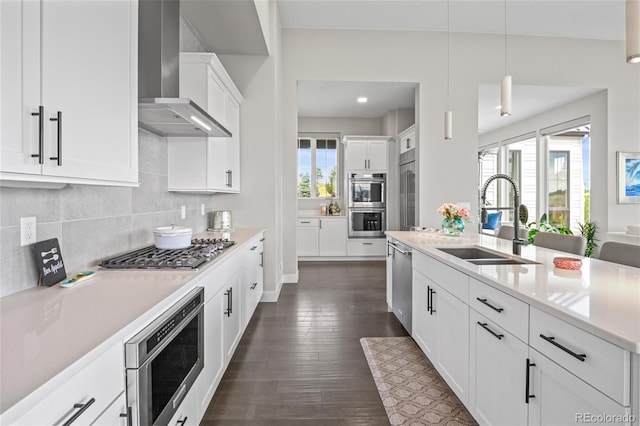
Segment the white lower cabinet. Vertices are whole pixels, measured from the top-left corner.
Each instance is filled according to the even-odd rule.
[[[469,379],[468,363],[469,355],[469,309],[467,305],[419,272],[414,270],[413,279],[412,325],[414,338],[442,376],[460,399],[463,403],[468,399]]]
[[[223,315],[224,294],[225,290],[221,287],[223,283],[217,280],[225,281],[224,266],[220,270],[211,275],[212,280],[205,285],[212,287],[212,292],[217,289],[214,295],[208,299],[205,286],[204,324],[204,366],[196,382],[197,395],[197,405],[199,405],[199,412],[204,414],[215,391],[223,375],[225,364],[225,352],[223,342],[223,323],[221,319]]]
[[[482,283],[431,257],[414,250],[413,265],[412,336],[443,378],[481,425],[639,424],[637,411],[632,413],[631,406],[638,401],[638,373],[633,366],[639,363],[636,355],[528,304],[489,285]]]
[[[530,348],[530,361],[533,365],[530,369],[531,384],[529,389],[532,396],[529,400],[529,408],[528,425],[551,425],[586,424],[629,424],[624,419],[630,419],[630,408],[621,406],[612,400],[537,351]]]
[[[347,219],[345,218],[319,219],[319,237],[318,244],[320,256],[345,256],[347,253]]]
[[[368,238],[356,239],[350,238],[347,242],[347,256],[384,256],[386,252],[386,240],[381,238]]]
[[[525,398],[526,372],[526,360],[528,356],[528,345],[472,309],[470,313],[470,376],[469,409],[476,420],[482,425],[526,425],[528,410]]]
[[[263,292],[263,283],[264,279],[263,270],[264,257],[263,248],[263,242],[264,238],[261,233],[259,237],[250,242],[245,254],[245,261],[243,287],[242,286],[243,293],[242,297],[244,302],[243,307],[243,315],[242,328],[245,329],[249,322],[257,306],[261,299]]]
[[[241,303],[242,269],[237,269],[231,273],[228,281],[224,286],[222,301],[222,317],[225,357],[225,366],[233,355],[242,334],[242,320]]]
[[[29,426],[47,424],[63,424],[75,416],[77,424],[91,424],[99,418],[104,410],[108,408],[115,399],[124,392],[124,355],[123,344],[119,342],[57,389],[55,393],[42,400],[12,424]]]
[[[90,426],[129,426],[128,416],[129,414],[125,394],[123,391],[111,404]]]

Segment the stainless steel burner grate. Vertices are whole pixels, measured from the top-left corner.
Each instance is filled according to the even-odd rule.
[[[235,244],[234,241],[219,239],[193,239],[190,247],[183,249],[158,249],[153,245],[107,259],[101,261],[100,266],[110,269],[188,269],[192,270],[207,262],[227,248]]]

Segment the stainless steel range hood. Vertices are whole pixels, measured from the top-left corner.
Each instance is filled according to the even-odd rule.
[[[200,137],[204,136],[219,137],[230,137],[231,133],[200,106],[189,99],[179,97],[179,27],[180,7],[179,0],[140,0],[139,5],[138,94],[139,98],[138,115],[140,127],[162,136]]]

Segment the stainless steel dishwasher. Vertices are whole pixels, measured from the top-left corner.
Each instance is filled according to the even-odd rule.
[[[409,334],[412,332],[412,248],[393,239],[388,242],[388,250],[387,255],[392,257],[392,310]]]

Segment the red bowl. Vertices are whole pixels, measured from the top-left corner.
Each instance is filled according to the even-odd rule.
[[[580,258],[562,257],[555,257],[553,260],[554,266],[558,268],[570,270],[578,270],[582,267],[582,262]]]

